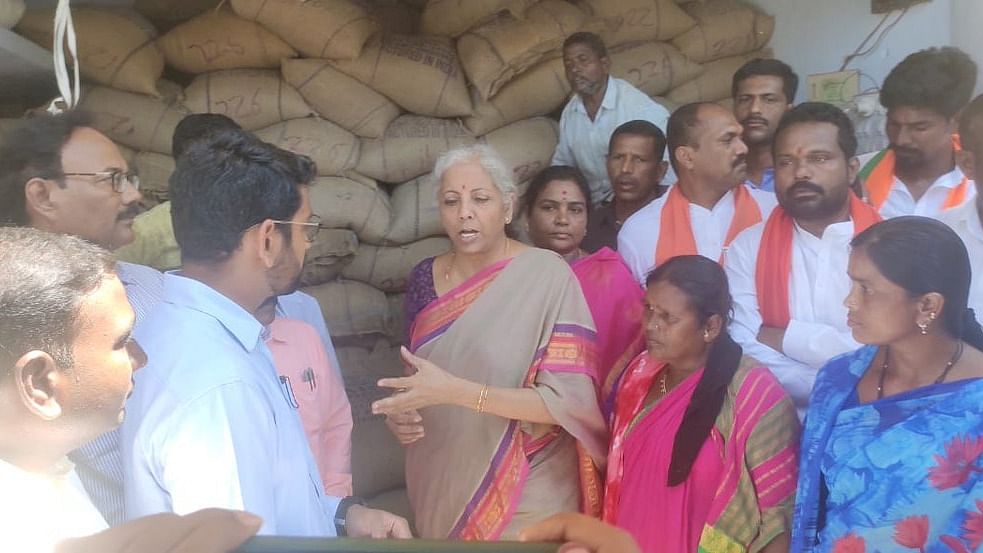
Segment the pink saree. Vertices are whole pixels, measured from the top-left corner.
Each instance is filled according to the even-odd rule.
[[[593,330],[589,310],[574,276],[559,256],[546,250],[531,249],[485,269],[420,310],[411,328],[410,349],[458,376],[494,387],[535,388],[559,425],[532,425],[446,404],[420,410],[427,436],[407,448],[406,473],[410,501],[421,537],[490,540],[514,537],[523,526],[564,510],[600,513],[601,486],[596,467],[602,466],[606,450],[606,425],[598,407]]]
[[[613,403],[613,392],[624,369],[633,358],[644,349],[644,335],[642,329],[642,321],[644,293],[619,255],[609,248],[605,247],[596,252],[573,263],[571,268],[579,281],[594,321],[597,335],[598,377],[601,386],[602,410],[608,415]]]
[[[678,486],[668,488],[667,479],[675,434],[703,370],[679,384],[664,398],[646,406],[645,398],[665,364],[642,353],[630,363],[621,384],[615,408],[603,520],[629,530],[645,552],[757,552],[789,528],[796,484],[798,420],[788,396],[767,369],[742,366],[733,377],[716,423],[694,462],[688,479]]]

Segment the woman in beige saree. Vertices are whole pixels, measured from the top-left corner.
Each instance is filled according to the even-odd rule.
[[[601,493],[597,472],[606,452],[606,426],[598,405],[593,323],[578,282],[566,263],[554,252],[531,248],[506,237],[505,228],[512,216],[516,190],[509,171],[489,146],[472,146],[447,152],[437,163],[433,176],[439,182],[438,201],[443,224],[454,245],[452,251],[421,262],[412,273],[406,302],[410,325],[410,348],[402,351],[410,376],[379,381],[380,386],[397,389],[391,397],[374,402],[373,411],[386,414],[391,429],[407,448],[406,472],[408,493],[421,537],[486,540],[515,538],[525,526],[562,511],[599,512]]]

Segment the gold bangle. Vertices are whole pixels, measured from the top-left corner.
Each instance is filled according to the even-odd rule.
[[[483,412],[488,393],[488,386],[486,383],[483,387],[479,394],[479,396],[476,407],[476,411],[479,413]]]

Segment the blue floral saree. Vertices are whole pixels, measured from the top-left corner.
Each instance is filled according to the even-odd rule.
[[[950,552],[978,551],[983,543],[983,379],[972,379],[924,387],[865,404],[858,402],[856,387],[878,350],[869,346],[832,359],[818,374],[804,428],[791,548],[792,552],[831,551],[838,553],[889,551]]]

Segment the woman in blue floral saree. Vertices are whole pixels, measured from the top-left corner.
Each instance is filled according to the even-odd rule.
[[[819,371],[805,423],[792,537],[792,552],[827,551],[842,553],[889,551],[958,552],[979,550],[983,544],[983,377],[983,331],[966,305],[971,278],[967,251],[957,235],[942,223],[922,217],[900,217],[876,224],[855,238],[848,271],[854,284],[846,301],[854,337],[868,346],[833,359]]]

